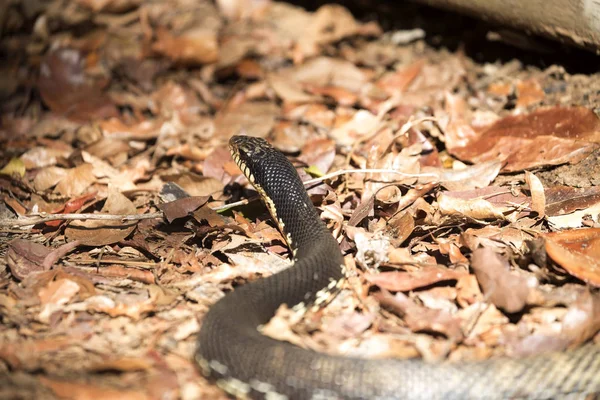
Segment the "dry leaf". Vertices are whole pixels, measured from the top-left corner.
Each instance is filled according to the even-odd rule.
[[[452,154],[462,159],[475,163],[500,160],[505,161],[503,171],[515,171],[548,165],[556,165],[569,162],[574,163],[582,159],[598,147],[597,143],[600,143],[600,122],[593,111],[583,107],[554,107],[539,110],[529,114],[505,117],[488,127],[466,135],[456,131],[447,137],[447,145]]]
[[[416,304],[404,294],[399,292],[392,296],[387,292],[380,292],[375,294],[376,299],[383,305],[390,308],[402,317],[413,332],[428,331],[439,332],[451,339],[458,340],[463,336],[459,319],[446,311],[427,308]]]
[[[51,250],[41,244],[21,239],[15,239],[9,243],[7,254],[7,262],[13,276],[18,279],[22,280],[33,272],[40,272],[44,270],[43,266],[44,260]]]
[[[170,224],[173,220],[186,217],[208,202],[209,196],[194,196],[192,197],[186,197],[166,203],[160,204],[159,207],[165,215],[165,217]]]
[[[588,228],[584,229],[550,233],[545,235],[546,243],[546,251],[550,257],[569,273],[574,276],[596,287],[600,287],[600,228]]]
[[[73,197],[81,195],[92,183],[96,182],[97,178],[93,175],[94,167],[92,164],[86,163],[77,167],[67,170],[63,178],[56,186],[55,191],[56,192],[66,197]]]
[[[118,115],[117,110],[110,98],[103,93],[103,87],[106,83],[99,79],[94,80],[87,76],[85,70],[86,59],[82,53],[76,49],[60,48],[51,51],[45,56],[40,67],[40,76],[38,83],[40,94],[49,108],[55,112],[77,120],[86,120],[92,118],[105,118]]]
[[[531,195],[531,203],[530,208],[537,213],[540,218],[543,218],[545,215],[546,201],[545,197],[544,188],[540,180],[532,173],[526,170],[525,175],[526,181],[530,189]]]
[[[537,280],[533,277],[527,278],[513,271],[511,273],[507,260],[503,258],[492,250],[488,248],[479,248],[474,251],[471,260],[471,265],[486,297],[491,303],[509,313],[513,313],[521,311],[527,303],[530,293],[538,284]]]
[[[93,246],[100,246],[115,243],[124,239],[132,233],[136,226],[137,222],[123,222],[116,220],[88,220],[86,221],[74,221],[66,228],[65,233],[66,237],[70,240],[76,240],[83,244]],[[109,194],[103,207],[100,213],[122,215],[136,215],[137,211],[133,203],[118,191],[112,189]]]
[[[367,281],[384,289],[397,292],[400,291],[402,292],[409,291],[445,281],[460,279],[466,273],[460,271],[452,270],[438,266],[424,266],[417,270],[408,272],[393,271],[387,272],[383,272],[376,274],[365,274],[364,276]]]
[[[176,63],[184,65],[198,65],[215,62],[219,57],[219,48],[216,27],[204,26],[199,26],[188,30],[178,35],[174,35],[166,29],[162,28],[157,29],[156,33],[157,39],[151,46],[154,51],[167,57]]]

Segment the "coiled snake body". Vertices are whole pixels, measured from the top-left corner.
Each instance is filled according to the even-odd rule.
[[[240,287],[220,300],[209,310],[202,323],[196,359],[203,373],[232,395],[240,398],[291,399],[481,399],[526,398],[534,399],[587,398],[600,392],[600,346],[590,344],[575,350],[543,354],[523,359],[500,358],[476,362],[431,364],[418,360],[378,360],[352,359],[321,354],[264,336],[256,329],[271,318],[283,302],[290,306],[319,303],[335,290],[343,278],[343,259],[337,243],[317,214],[294,167],[285,156],[262,139],[235,135],[230,141],[231,152],[240,168],[262,196],[271,213],[286,235],[288,243],[294,254],[293,266],[277,274]]]

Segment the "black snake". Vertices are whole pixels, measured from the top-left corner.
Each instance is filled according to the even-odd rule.
[[[294,167],[285,156],[262,139],[235,135],[230,141],[232,155],[240,168],[262,196],[273,217],[285,234],[294,255],[293,266],[277,274],[240,287],[220,300],[209,310],[202,323],[196,359],[203,373],[232,395],[240,398],[291,399],[485,399],[518,398],[541,399],[572,398],[588,399],[600,393],[600,345],[589,344],[573,350],[543,354],[521,359],[501,358],[472,362],[430,364],[419,360],[374,360],[347,358],[321,354],[264,336],[256,329],[270,319],[281,304],[304,306],[321,302],[336,290],[344,276],[342,256],[337,243],[317,214]]]

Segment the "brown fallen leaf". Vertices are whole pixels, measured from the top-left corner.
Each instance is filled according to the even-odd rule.
[[[297,158],[311,167],[316,169],[323,174],[326,174],[329,170],[335,158],[335,141],[328,139],[318,139],[307,142],[301,150],[301,156]]]
[[[233,105],[221,110],[214,119],[216,137],[228,138],[243,131],[247,133],[249,136],[266,137],[268,133],[272,130],[280,113],[279,107],[271,102],[258,101],[256,102],[247,102],[237,105]]]
[[[214,62],[218,60],[219,56],[219,46],[217,34],[218,26],[198,26],[190,29],[178,35],[174,35],[167,29],[160,27],[156,30],[156,36],[157,40],[152,44],[152,50],[167,57],[177,64],[186,65],[200,65]]]
[[[18,280],[22,280],[32,273],[45,271],[43,266],[44,260],[51,250],[41,244],[22,239],[16,239],[8,243],[7,262],[13,276]]]
[[[65,234],[70,241],[78,240],[81,244],[93,246],[100,246],[115,243],[124,239],[132,233],[136,226],[136,222],[107,221],[99,220],[89,220],[85,221],[74,221],[66,227]],[[122,194],[115,190],[111,190],[100,213],[123,215],[133,215],[137,214],[136,208],[132,202]]]
[[[578,188],[567,186],[556,186],[545,189],[546,205],[545,213],[549,216],[555,216],[568,214],[575,211],[589,208],[600,203],[600,186],[594,186],[586,188]]]
[[[438,332],[455,341],[460,340],[463,336],[460,319],[454,316],[447,311],[436,309],[431,309],[416,304],[407,296],[400,292],[393,295],[385,291],[374,293],[374,296],[382,305],[391,309],[397,314],[402,317],[409,327],[413,332],[426,331]]]
[[[343,38],[360,33],[360,25],[346,8],[340,5],[334,4],[327,4],[322,6],[315,12],[310,20],[309,25],[305,27],[304,34],[298,40],[295,59],[300,60],[305,57],[314,55],[318,53],[319,46],[338,41]]]
[[[532,78],[524,81],[520,81],[516,84],[517,96],[517,101],[516,105],[518,108],[527,107],[533,104],[539,103],[545,98],[545,94],[538,80]]]
[[[168,222],[170,223],[179,218],[183,218],[188,216],[208,202],[209,196],[192,196],[183,198],[166,203],[161,204],[157,207],[162,210]]]
[[[52,379],[41,375],[40,380],[43,385],[51,389],[59,398],[66,399],[87,399],[108,400],[112,399],[133,400],[149,400],[150,396],[139,390],[121,390],[104,386],[96,385],[89,383],[82,383],[65,380]]]
[[[479,287],[479,285],[475,276],[471,274],[466,274],[459,278],[456,285],[457,293],[457,302],[461,307],[465,309],[469,306],[473,304],[483,302],[484,298]]]
[[[538,283],[534,277],[527,278],[513,271],[510,271],[508,261],[489,248],[481,248],[474,250],[471,259],[471,265],[485,296],[491,303],[509,313],[513,313],[518,312],[523,309],[528,302],[528,298],[532,290],[537,287]]]
[[[225,146],[221,146],[216,148],[205,158],[203,165],[203,176],[213,178],[219,180],[225,184],[230,183],[232,175],[227,172],[226,165],[232,161],[229,149]],[[234,173],[239,173],[239,168],[233,169]]]
[[[389,94],[392,95],[404,92],[411,84],[421,72],[425,63],[425,60],[418,60],[407,66],[404,66],[399,70],[385,74],[374,84]]]
[[[578,298],[576,302],[569,307],[567,312],[563,319],[561,336],[569,339],[569,342],[572,346],[581,344],[594,337],[600,330],[600,292],[588,290],[583,295]]]
[[[41,168],[55,166],[60,158],[67,158],[71,154],[73,150],[70,146],[50,147],[34,147],[22,154],[20,158],[24,161],[25,166],[28,170]]]
[[[384,289],[397,292],[404,292],[431,285],[439,282],[451,280],[457,280],[464,276],[466,272],[452,270],[437,266],[425,266],[417,270],[409,272],[392,271],[388,272],[382,272],[378,274],[365,274],[364,276],[367,281]]]
[[[592,110],[582,107],[553,107],[541,109],[529,114],[509,116],[497,121],[492,125],[467,134],[458,129],[447,131],[446,141],[449,152],[461,159],[475,163],[501,160],[505,162],[503,171],[515,171],[548,165],[556,165],[569,162],[574,163],[582,159],[598,147],[600,140],[600,121]]]
[[[42,305],[52,304],[59,305],[68,303],[79,290],[79,285],[75,282],[68,279],[59,279],[51,282],[45,287],[40,290],[39,293],[40,300]]]
[[[219,214],[213,210],[205,204],[194,212],[193,215],[194,219],[199,222],[206,221],[209,226],[213,227],[224,226],[226,223],[225,219]]]
[[[95,363],[88,368],[89,371],[101,372],[120,371],[118,372],[135,371],[145,371],[150,369],[153,364],[151,359],[135,357],[119,357],[121,358],[109,359]]]
[[[419,183],[438,182],[447,189],[451,191],[459,191],[475,189],[486,187],[496,178],[501,168],[502,163],[497,161],[488,161],[479,163],[459,170],[455,170],[443,168],[431,167],[425,167],[421,169],[421,174],[431,174],[438,177],[428,176],[419,177]]]
[[[86,74],[86,56],[76,49],[61,48],[49,51],[42,61],[40,68],[40,77],[38,81],[38,87],[42,98],[49,108],[55,112],[76,120],[85,120],[93,118],[106,118],[118,115],[117,109],[108,96],[103,93],[103,89],[107,82],[100,79],[93,79]]]
[[[63,177],[55,188],[55,192],[65,197],[69,198],[81,195],[87,188],[97,180],[93,173],[94,169],[93,165],[89,163],[84,163],[74,168],[67,170]]]
[[[501,220],[513,218],[520,209],[528,207],[530,202],[529,198],[521,194],[515,195],[505,188],[499,187],[489,187],[481,189],[457,192],[440,192],[437,198],[439,209],[442,214],[449,215],[464,216],[476,219],[497,219]]]
[[[584,229],[570,230],[559,232],[555,232],[544,235],[546,242],[545,248],[548,255],[557,263],[570,274],[595,287],[600,287],[600,228],[586,228]]]

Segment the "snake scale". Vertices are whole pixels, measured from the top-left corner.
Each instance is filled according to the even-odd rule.
[[[268,321],[283,302],[291,306],[317,304],[335,291],[344,277],[342,256],[337,243],[315,210],[294,167],[285,156],[262,139],[244,136],[233,136],[230,141],[230,149],[237,164],[261,195],[273,217],[284,233],[294,256],[293,266],[274,275],[239,287],[212,306],[202,322],[196,358],[202,372],[234,397],[275,400],[292,399],[501,399],[509,398],[546,399],[568,398],[589,399],[600,393],[600,345],[588,344],[573,350],[543,354],[521,359],[501,358],[472,362],[430,364],[420,360],[373,360],[349,358],[321,354],[264,336],[257,328]]]

